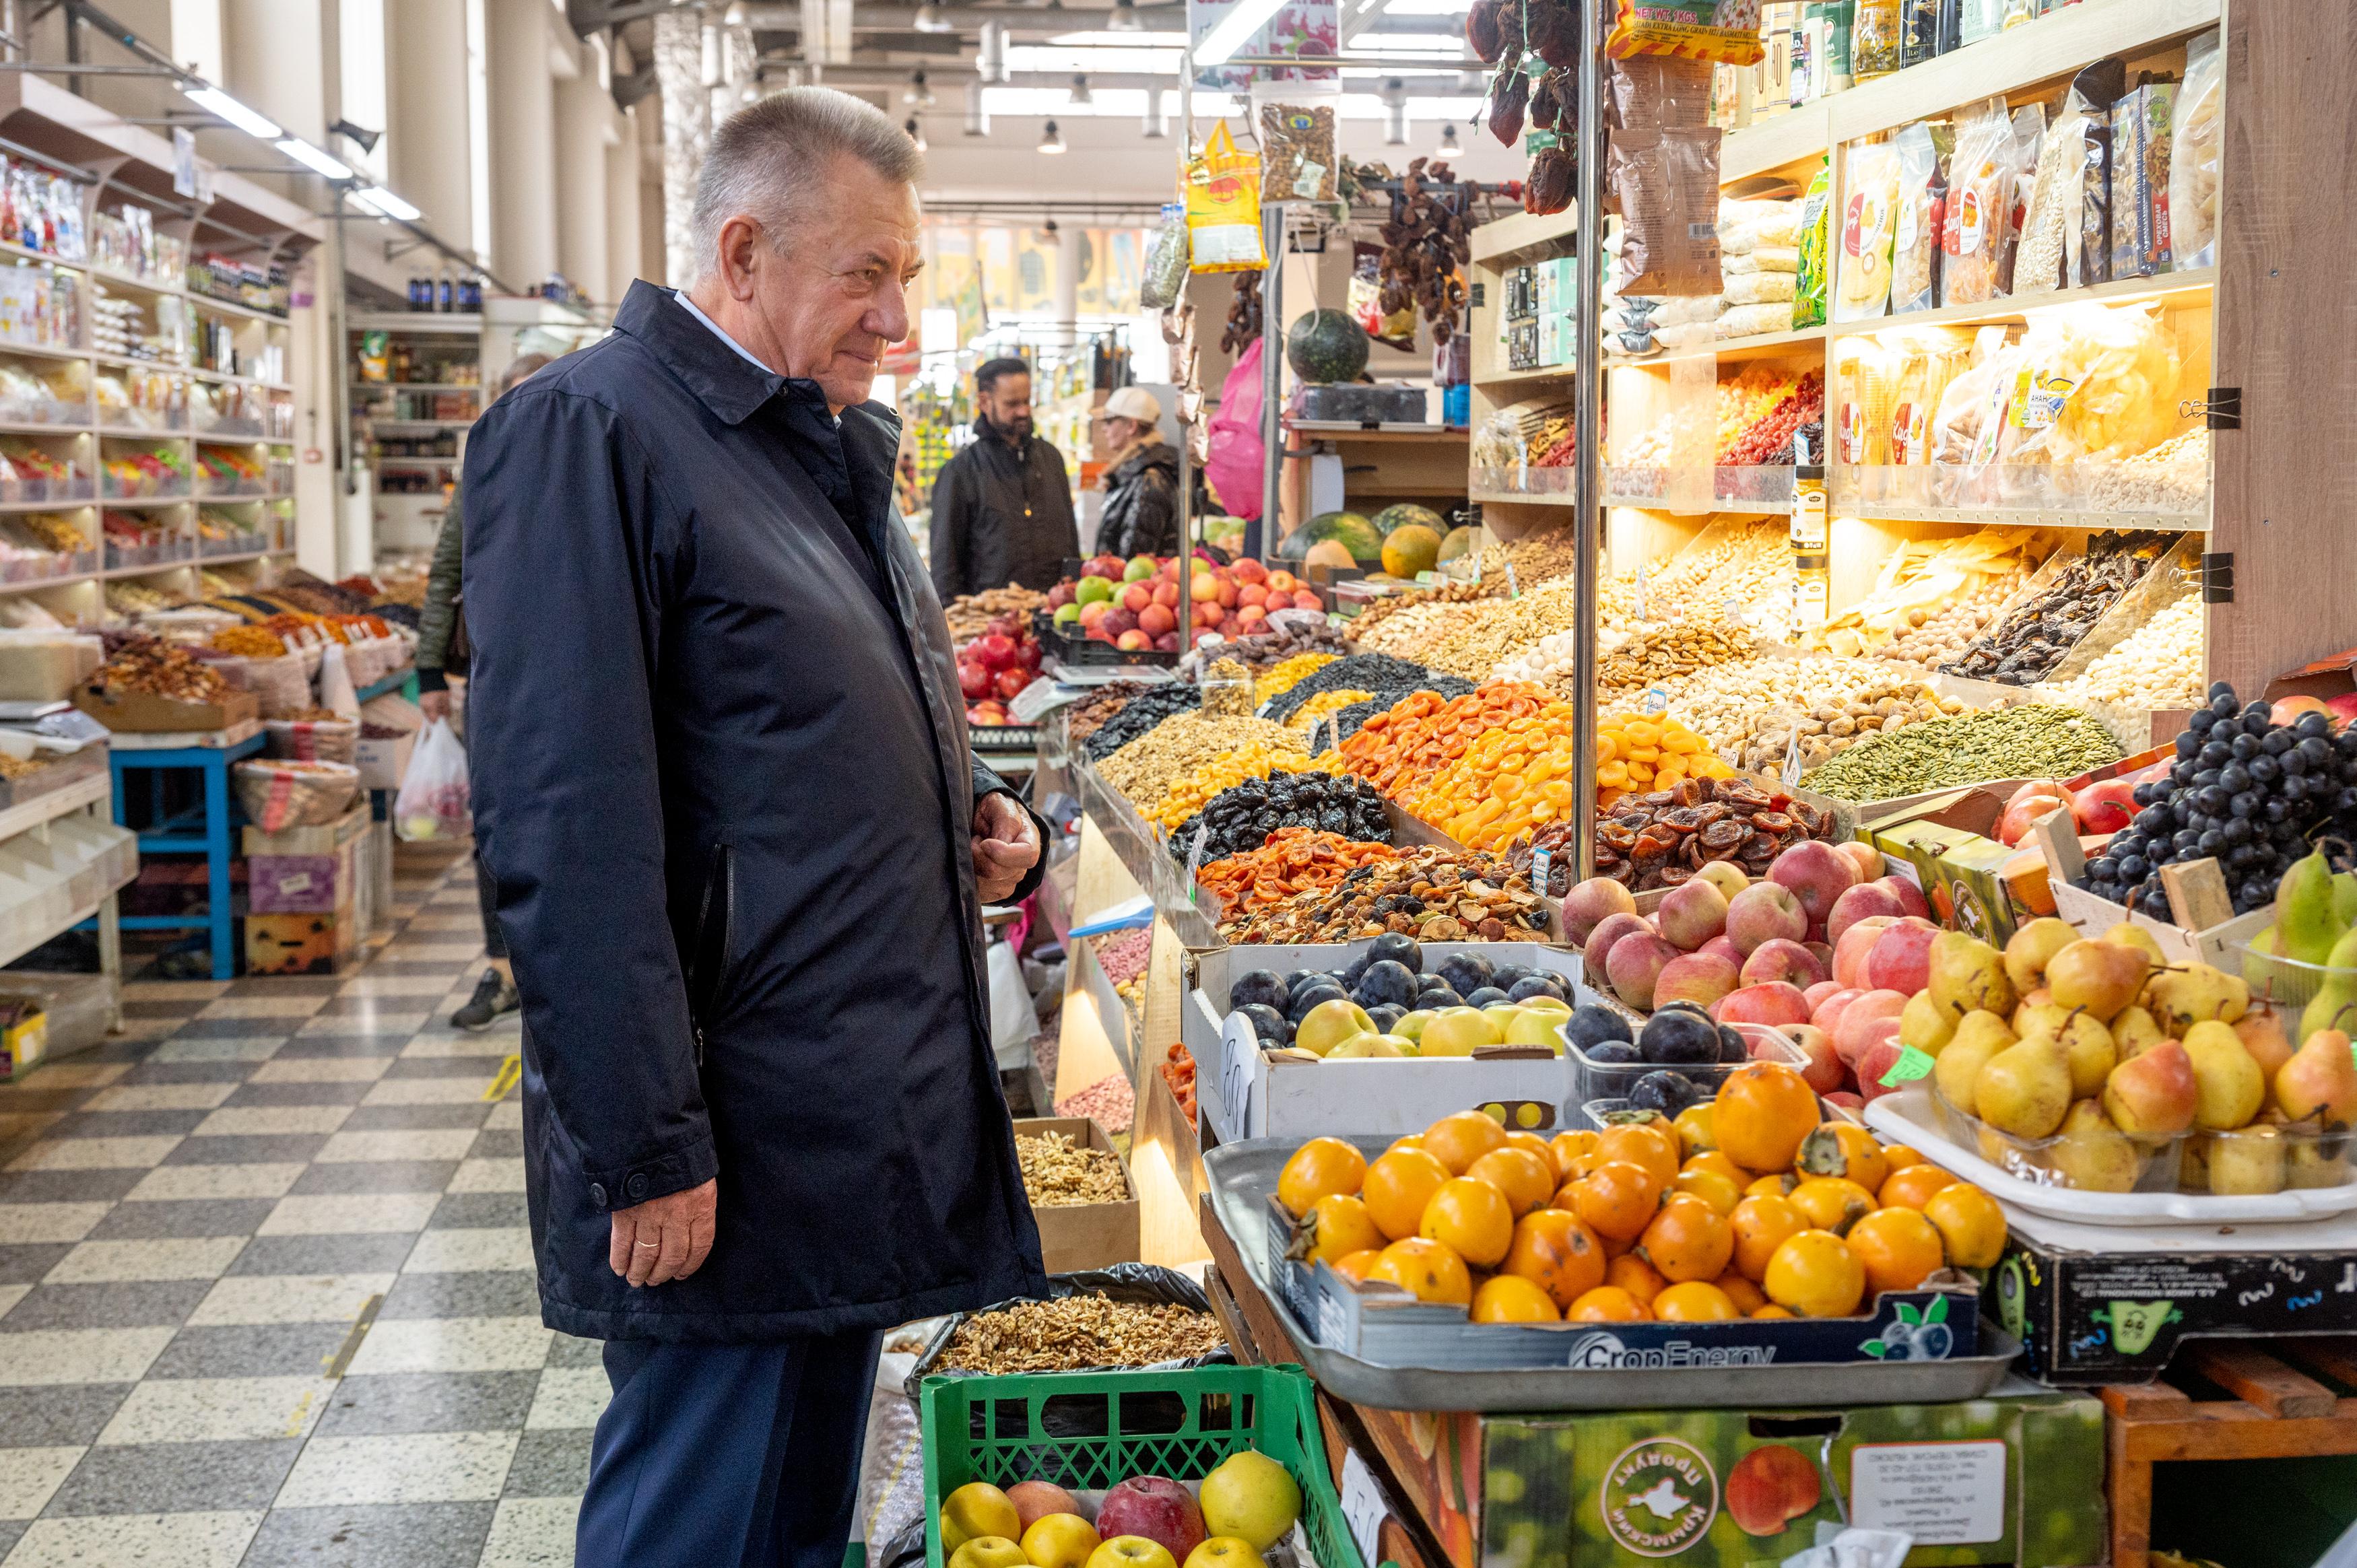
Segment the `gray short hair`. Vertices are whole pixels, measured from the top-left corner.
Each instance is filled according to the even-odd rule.
[[[698,282],[714,271],[720,231],[732,216],[750,212],[770,231],[772,245],[781,245],[816,179],[838,156],[854,157],[890,181],[914,183],[922,177],[922,158],[911,138],[882,112],[851,94],[821,86],[800,86],[779,91],[735,113],[714,131],[699,177],[690,221]]]

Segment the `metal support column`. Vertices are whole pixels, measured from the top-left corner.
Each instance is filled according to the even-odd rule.
[[[1577,187],[1575,227],[1577,338],[1575,346],[1576,529],[1575,665],[1575,745],[1577,879],[1584,880],[1595,875],[1598,585],[1602,532],[1600,510],[1601,472],[1600,294],[1603,234],[1602,173],[1604,159],[1602,31],[1591,15],[1582,33],[1578,106]]]
[[[1287,230],[1285,206],[1274,203],[1263,206],[1263,241],[1266,263],[1261,293],[1264,317],[1262,378],[1264,403],[1261,424],[1265,450],[1262,511],[1257,549],[1246,552],[1266,561],[1278,542],[1277,530],[1284,474],[1282,406],[1284,335],[1282,316],[1283,272]],[[1246,536],[1248,546],[1254,536],[1248,529]]]

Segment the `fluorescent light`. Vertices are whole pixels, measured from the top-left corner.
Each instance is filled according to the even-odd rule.
[[[1135,32],[1143,29],[1143,26],[1135,10],[1135,0],[1114,0],[1114,6],[1106,25],[1109,30],[1119,32]]]
[[[278,124],[217,88],[204,85],[191,86],[183,83],[180,90],[190,101],[248,134],[266,140],[279,138],[285,133]]]
[[[379,187],[360,187],[350,193],[355,203],[382,217],[413,222],[423,216],[420,209],[391,191]]]
[[[332,179],[346,179],[353,177],[353,172],[349,166],[299,138],[287,136],[274,144],[277,150],[314,171]]]
[[[1199,68],[1222,65],[1234,56],[1246,41],[1279,10],[1285,0],[1240,0],[1211,31],[1194,52],[1194,64]]]

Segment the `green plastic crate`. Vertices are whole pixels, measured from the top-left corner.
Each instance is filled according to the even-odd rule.
[[[1327,1465],[1311,1380],[1297,1366],[1214,1366],[1191,1369],[928,1378],[921,1388],[928,1568],[944,1568],[939,1522],[942,1500],[962,1485],[979,1480],[1004,1487],[1035,1478],[1074,1491],[1103,1490],[1135,1475],[1153,1474],[1181,1481],[1200,1480],[1231,1454],[1249,1447],[1284,1465],[1302,1490],[1302,1527],[1318,1568],[1366,1568],[1344,1519]],[[1061,1426],[1086,1425],[1100,1435],[1052,1435],[1042,1411],[1054,1401]]]

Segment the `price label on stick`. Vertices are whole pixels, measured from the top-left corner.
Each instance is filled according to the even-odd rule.
[[[1380,1562],[1379,1547],[1381,1525],[1389,1511],[1371,1470],[1355,1450],[1345,1450],[1338,1500],[1363,1563],[1372,1566]]]
[[[1228,1124],[1218,1129],[1222,1139],[1240,1140],[1249,1135],[1249,1095],[1260,1044],[1251,1021],[1241,1014],[1232,1015],[1224,1026],[1219,1067],[1220,1096]]]
[[[1797,784],[1801,778],[1801,765],[1798,740],[1799,732],[1796,724],[1788,739],[1788,745],[1781,773],[1782,782],[1788,787]]]
[[[1669,704],[1669,698],[1664,687],[1657,684],[1648,688],[1641,705],[1643,713],[1648,715],[1657,715],[1664,712]]]
[[[1510,599],[1519,597],[1518,581],[1512,563],[1508,559],[1504,566],[1510,591]]]
[[[1188,858],[1186,871],[1189,901],[1195,903],[1199,890],[1197,879],[1208,834],[1208,823],[1199,822]]]
[[[1533,891],[1543,897],[1548,894],[1548,880],[1551,868],[1551,852],[1544,846],[1535,849],[1533,856],[1532,883]]]
[[[1641,621],[1650,620],[1647,567],[1641,563],[1638,569],[1636,584],[1636,608],[1637,619]]]

